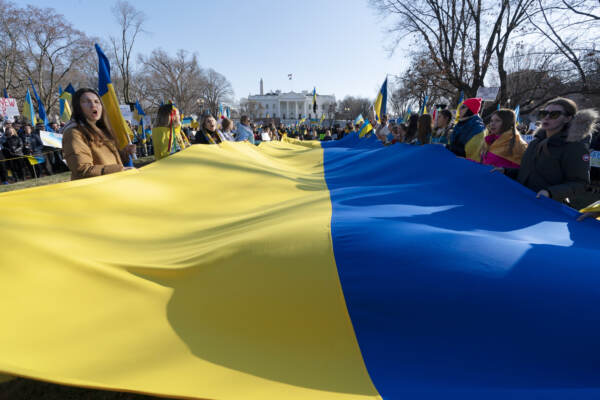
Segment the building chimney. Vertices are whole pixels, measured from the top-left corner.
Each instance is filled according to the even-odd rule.
[[[263,80],[261,77],[260,82],[260,95],[263,95],[264,94],[263,87]]]

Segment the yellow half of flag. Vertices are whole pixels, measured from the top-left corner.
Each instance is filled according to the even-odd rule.
[[[332,208],[323,168],[323,149],[317,144],[279,143],[258,147],[244,143],[225,142],[218,146],[195,146],[138,170],[1,194],[0,207],[13,210],[3,215],[0,233],[4,239],[0,272],[3,328],[0,332],[0,372],[69,385],[199,399],[380,399],[367,373],[345,303],[334,258],[330,228]],[[200,199],[199,207],[189,207],[189,199]]]

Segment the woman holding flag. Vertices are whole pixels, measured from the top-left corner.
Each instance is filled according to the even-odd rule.
[[[102,100],[96,91],[90,88],[81,88],[73,96],[73,114],[71,120],[64,130],[63,139],[63,150],[65,159],[70,170],[72,180],[109,174],[133,168],[123,166],[122,159],[128,159],[130,155],[135,154],[135,145],[128,145],[119,153],[116,141],[108,120]]]

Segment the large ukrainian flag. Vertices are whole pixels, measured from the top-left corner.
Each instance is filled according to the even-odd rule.
[[[600,229],[595,221],[575,223],[575,212],[548,199],[535,199],[534,193],[501,175],[490,175],[487,167],[458,159],[441,147],[397,145],[384,147],[375,138],[359,139],[357,134],[330,143],[288,141],[254,146],[244,143],[195,146],[138,170],[0,195],[0,207],[12,211],[1,216],[0,291],[3,327],[0,331],[0,372],[71,385],[198,399],[464,399],[599,398],[600,279],[598,237]]]

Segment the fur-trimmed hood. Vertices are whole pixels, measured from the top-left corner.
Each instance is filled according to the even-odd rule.
[[[569,142],[580,142],[585,140],[589,141],[593,133],[600,118],[600,113],[594,109],[582,109],[573,118],[569,125],[566,141]],[[545,133],[542,128],[538,128],[534,133],[534,137],[538,135],[538,133],[544,132],[545,137]]]

